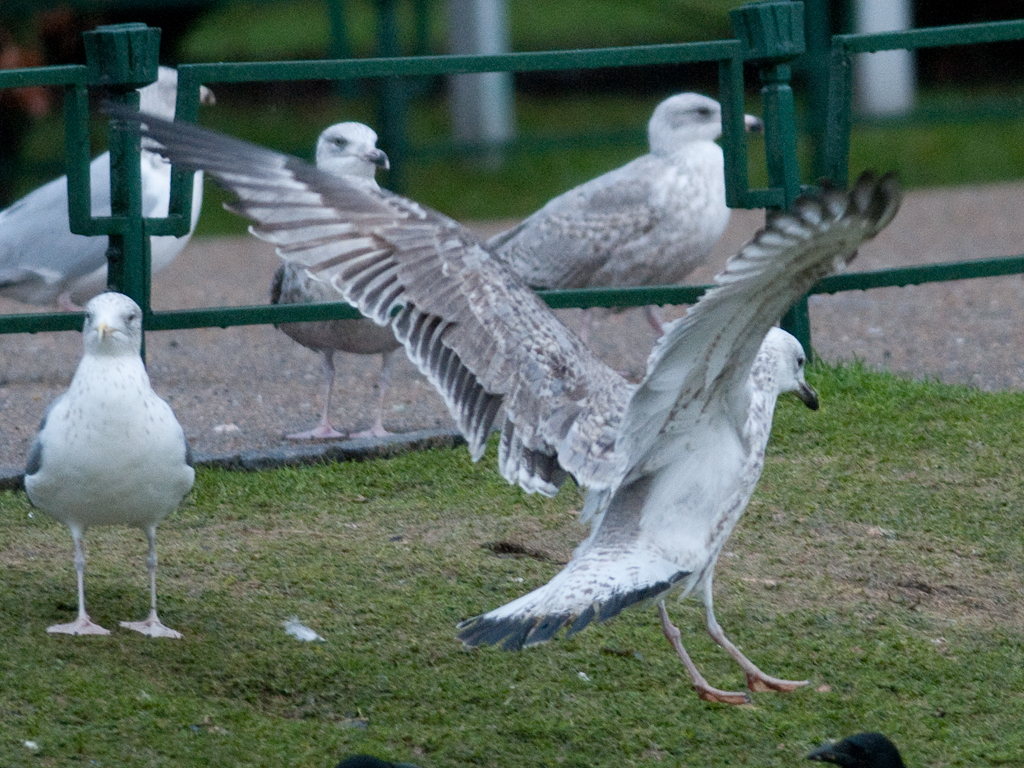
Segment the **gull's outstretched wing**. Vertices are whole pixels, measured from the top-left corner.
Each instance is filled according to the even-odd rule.
[[[850,262],[860,244],[876,235],[895,216],[901,201],[900,185],[892,173],[879,178],[873,172],[864,172],[849,193],[829,189],[801,197],[790,211],[777,217],[734,256],[716,278],[717,287],[708,291],[688,313],[669,327],[650,355],[647,374],[633,397],[624,418],[619,448],[632,475],[655,471],[665,444],[691,429],[697,420],[713,421],[716,415],[740,428],[746,420],[750,397],[746,385],[753,363],[765,335],[787,309],[823,277]]]
[[[634,388],[597,358],[539,299],[457,222],[408,199],[350,178],[333,176],[295,158],[189,124],[169,122],[112,106],[109,113],[136,124],[174,164],[205,170],[239,197],[230,209],[255,221],[252,233],[277,245],[281,257],[334,284],[347,301],[381,325],[389,323],[409,356],[440,392],[477,459],[502,405],[506,414],[498,460],[503,476],[529,491],[555,493],[568,471],[585,487],[606,488],[621,472],[614,450],[620,417]]]

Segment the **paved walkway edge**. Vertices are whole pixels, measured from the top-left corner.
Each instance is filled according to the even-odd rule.
[[[362,461],[396,456],[411,451],[419,451],[437,448],[450,448],[465,444],[465,440],[456,430],[430,429],[378,438],[367,438],[328,443],[287,446],[262,451],[255,450],[224,454],[194,454],[194,466],[222,468],[237,471],[255,471],[294,466],[300,466],[347,461]],[[0,490],[19,490],[23,488],[23,469],[0,466]]]

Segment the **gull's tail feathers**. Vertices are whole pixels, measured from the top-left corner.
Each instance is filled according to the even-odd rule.
[[[567,637],[580,631],[593,621],[602,622],[635,605],[660,599],[677,587],[690,573],[651,550],[631,549],[592,546],[585,554],[576,556],[563,570],[543,586],[499,608],[460,623],[458,637],[466,646],[499,645],[505,650],[516,650],[548,641],[565,626]]]

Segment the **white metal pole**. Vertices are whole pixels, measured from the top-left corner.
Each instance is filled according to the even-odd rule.
[[[856,64],[856,93],[860,109],[868,115],[895,115],[907,113],[914,105],[916,80],[914,52],[906,50],[894,50],[859,55]],[[912,27],[912,16],[911,0],[856,0],[856,25],[858,33],[872,33],[904,30]]]

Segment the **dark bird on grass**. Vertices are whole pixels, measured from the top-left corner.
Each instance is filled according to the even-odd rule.
[[[367,355],[381,355],[382,361],[378,384],[378,398],[373,425],[369,429],[348,435],[355,438],[388,436],[383,424],[383,407],[396,352],[401,346],[390,329],[366,319],[340,319],[314,322],[282,324],[279,328],[295,341],[320,354],[325,378],[322,415],[319,424],[311,430],[286,435],[291,440],[325,439],[343,438],[348,434],[335,429],[330,422],[330,406],[335,374],[334,356],[337,351]],[[376,190],[375,172],[379,168],[389,169],[388,155],[376,147],[377,134],[366,125],[355,122],[345,122],[330,126],[319,137],[316,150],[316,168],[332,174],[349,176],[357,184],[365,184]],[[343,301],[343,297],[332,283],[323,280],[301,266],[285,259],[274,274],[270,292],[271,304],[294,304]]]
[[[549,640],[564,626],[570,634],[639,603],[657,603],[663,626],[701,698],[730,703],[749,702],[748,695],[711,688],[690,660],[666,611],[665,598],[695,592],[703,598],[710,635],[742,666],[751,690],[791,690],[805,683],[766,676],[725,637],[712,612],[712,575],[717,558],[759,480],[777,396],[792,391],[813,409],[818,399],[804,378],[804,352],[796,339],[772,324],[822,277],[850,261],[859,245],[891,221],[900,203],[900,188],[894,177],[864,173],[849,194],[828,190],[802,197],[730,260],[715,286],[682,318],[672,323],[651,354],[645,379],[636,387],[602,362],[498,259],[458,222],[400,196],[323,173],[297,159],[207,130],[111,108],[116,117],[139,122],[142,134],[154,140],[174,163],[205,170],[240,198],[231,209],[256,221],[253,233],[276,244],[282,257],[335,284],[362,313],[393,330],[409,356],[442,395],[477,460],[501,408],[505,407],[498,459],[503,477],[528,491],[554,494],[570,473],[589,493],[584,517],[592,519],[592,532],[567,566],[546,585],[505,606],[461,623],[459,636],[467,645],[498,644],[511,650]]]
[[[195,474],[184,433],[170,406],[153,391],[141,357],[142,311],[130,297],[108,291],[88,301],[83,332],[84,354],[68,390],[50,405],[30,452],[23,482],[31,503],[71,529],[78,589],[78,616],[74,622],[50,626],[47,632],[71,634],[110,634],[106,629],[92,622],[85,609],[83,535],[93,525],[126,525],[142,528],[150,545],[147,561],[150,586],[150,615],[142,622],[121,622],[121,626],[155,637],[182,638],[180,633],[161,624],[156,607],[156,527],[176,507],[193,484]]]
[[[649,153],[554,198],[519,225],[488,240],[487,248],[505,261],[528,285],[536,288],[567,289],[677,284],[704,262],[726,228],[731,210],[726,206],[723,153],[716,141],[723,133],[720,103],[697,93],[683,93],[668,97],[657,106],[648,124]],[[660,335],[664,327],[653,306],[646,307],[646,318]],[[762,131],[762,121],[747,114],[744,119],[747,131]],[[580,334],[586,342],[592,314],[586,309]]]
[[[853,735],[835,743],[820,747],[806,756],[809,760],[833,763],[844,768],[904,768],[904,763],[896,746],[884,734],[873,732]]]

